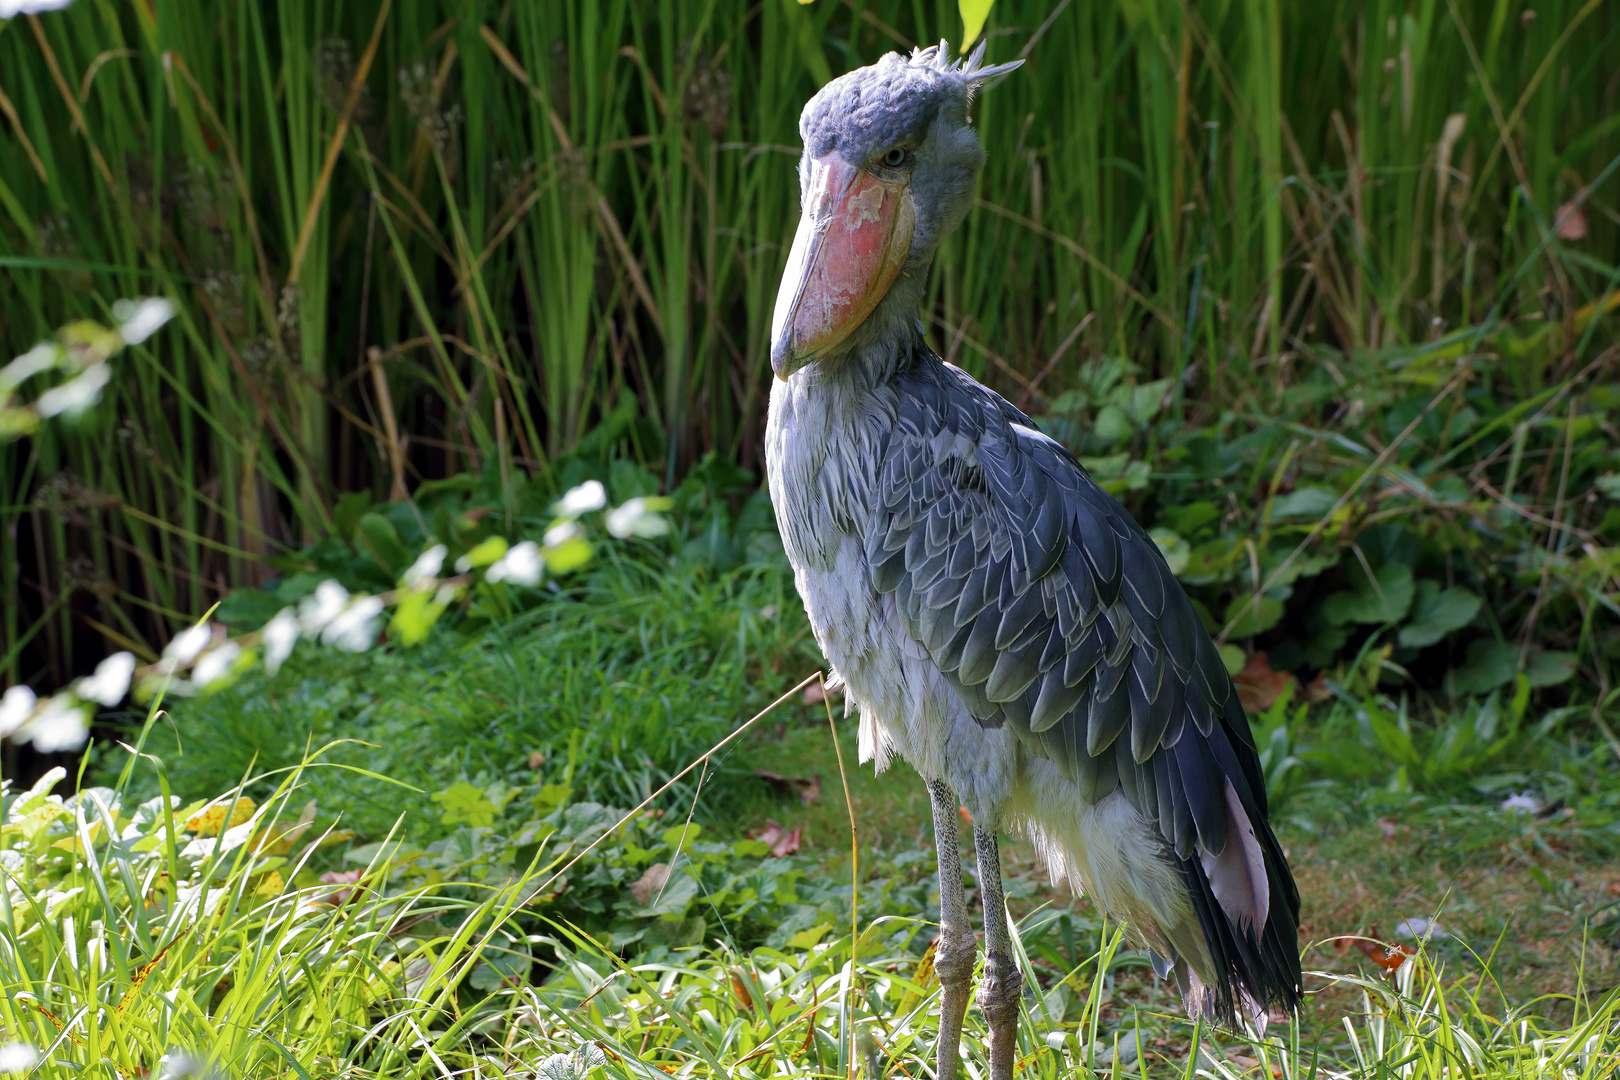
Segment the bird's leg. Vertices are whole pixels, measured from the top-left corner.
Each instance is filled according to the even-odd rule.
[[[955,793],[942,780],[931,780],[927,784],[931,799],[939,869],[941,934],[935,950],[935,970],[943,990],[936,1054],[937,1080],[954,1080],[957,1074],[961,1030],[968,1003],[976,952],[976,941],[970,925],[963,883],[956,823],[958,811]]]
[[[1023,978],[1014,959],[1002,885],[998,843],[994,829],[975,825],[975,841],[985,930],[986,960],[978,1001],[989,1031],[989,1080],[1011,1080],[1016,1050],[1016,1034]]]

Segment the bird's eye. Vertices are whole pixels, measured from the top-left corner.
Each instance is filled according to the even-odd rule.
[[[906,150],[900,147],[894,147],[887,151],[882,160],[883,164],[891,168],[900,166],[906,163],[908,155]]]

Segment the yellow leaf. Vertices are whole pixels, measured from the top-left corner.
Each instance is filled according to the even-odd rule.
[[[251,817],[255,809],[255,804],[245,796],[238,796],[231,800],[214,803],[205,808],[201,813],[187,820],[185,828],[204,836],[214,835],[241,824]],[[229,823],[225,822],[227,808],[230,814]]]
[[[284,888],[284,882],[279,872],[273,871],[263,877],[255,891],[255,896],[268,897],[278,895]]]
[[[959,0],[959,9],[964,23],[964,33],[961,49],[964,53],[975,42],[982,32],[985,22],[993,4],[993,0]]]

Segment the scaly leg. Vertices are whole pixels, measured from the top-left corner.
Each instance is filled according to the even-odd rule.
[[[1015,1056],[1022,977],[1014,960],[1002,886],[998,844],[994,830],[975,825],[975,840],[984,920],[987,958],[978,1001],[989,1031],[989,1080],[1011,1080]]]
[[[935,969],[943,990],[936,1054],[936,1080],[953,1080],[957,1075],[961,1029],[967,1007],[976,955],[976,941],[971,929],[964,890],[956,825],[958,811],[955,793],[940,779],[927,783],[931,799],[939,868],[941,933],[935,952]]]

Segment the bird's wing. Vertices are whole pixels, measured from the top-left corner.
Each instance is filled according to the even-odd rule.
[[[988,726],[1008,725],[1030,751],[1055,763],[1093,804],[1119,788],[1158,828],[1195,893],[1226,912],[1217,922],[1264,938],[1279,900],[1291,934],[1297,919],[1297,894],[1266,820],[1266,790],[1246,718],[1214,644],[1155,544],[1120,505],[1091,479],[1072,456],[1008,403],[954,368],[935,360],[917,364],[897,380],[897,417],[877,470],[876,512],[863,541],[879,592],[893,592],[903,629],[925,647],[974,715]],[[1208,936],[1215,913],[1199,912]]]

